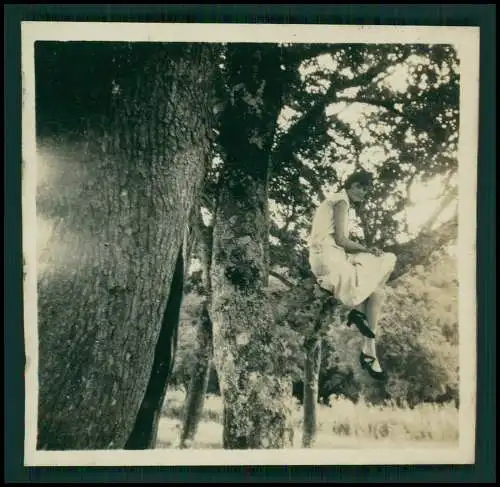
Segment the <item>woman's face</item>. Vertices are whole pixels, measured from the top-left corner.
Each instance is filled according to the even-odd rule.
[[[349,189],[347,191],[349,195],[349,196],[354,202],[359,203],[364,201],[369,191],[369,187],[368,186],[364,186],[359,183],[353,183]]]

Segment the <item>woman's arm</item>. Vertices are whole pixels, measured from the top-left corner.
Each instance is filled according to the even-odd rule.
[[[348,231],[347,227],[348,223],[348,209],[346,201],[339,201],[333,206],[334,230],[334,237],[337,244],[349,253],[356,253],[363,252],[372,253],[372,251],[366,247],[348,238]]]

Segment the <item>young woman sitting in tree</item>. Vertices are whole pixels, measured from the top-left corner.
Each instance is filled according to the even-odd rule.
[[[397,263],[395,255],[375,248],[369,248],[349,238],[349,210],[362,204],[371,187],[373,180],[372,174],[361,169],[348,177],[341,190],[320,204],[313,219],[309,243],[309,263],[319,285],[334,295],[338,300],[351,309],[347,321],[348,326],[354,323],[365,338],[359,359],[362,367],[375,379],[385,379],[385,374],[382,370],[376,354],[375,333],[383,299],[382,290]]]

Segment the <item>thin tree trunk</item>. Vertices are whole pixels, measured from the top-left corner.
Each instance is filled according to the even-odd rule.
[[[197,341],[197,349],[194,361],[190,383],[185,405],[180,443],[180,448],[189,448],[196,435],[203,411],[205,396],[208,385],[213,356],[212,335],[212,325],[208,311],[207,301],[205,300],[202,305],[202,309],[199,321]]]
[[[48,56],[37,57],[39,171],[37,202],[39,228],[48,230],[39,241],[38,280],[39,391],[38,418],[38,449],[97,449],[153,447],[156,434],[157,422],[174,356],[182,285],[182,240],[189,213],[199,193],[205,170],[205,156],[209,149],[212,58],[210,46],[119,45],[84,43],[59,43],[43,48]],[[47,131],[48,121],[54,120],[74,134]],[[67,59],[66,65],[49,66],[57,52]],[[94,103],[95,93],[103,95]],[[82,119],[87,127],[78,126]]]
[[[210,312],[213,324],[214,342],[214,357],[224,404],[223,448],[227,449],[268,448],[282,448],[286,443],[289,434],[287,399],[291,398],[291,384],[283,374],[282,359],[285,345],[280,340],[273,319],[272,309],[262,290],[268,275],[266,244],[269,235],[268,194],[269,158],[281,102],[281,81],[279,48],[273,46],[236,45],[231,47],[228,54],[229,85],[231,89],[231,102],[223,114],[220,141],[225,154],[225,166],[221,178],[218,206],[215,218],[212,272],[212,300]]]
[[[304,448],[309,448],[313,446],[316,440],[317,428],[317,409],[319,382],[319,375],[321,364],[321,338],[317,335],[305,340],[305,350],[306,356],[304,372],[304,388],[303,411],[303,429],[302,444]]]
[[[212,247],[212,227],[205,226],[199,211],[196,226],[201,257],[202,269],[202,282],[205,296],[202,303],[198,325],[197,342],[197,350],[195,355],[191,378],[185,405],[180,443],[180,448],[188,448],[194,440],[203,411],[205,396],[208,385],[213,356],[213,343],[212,324],[208,309],[211,291],[210,271]]]

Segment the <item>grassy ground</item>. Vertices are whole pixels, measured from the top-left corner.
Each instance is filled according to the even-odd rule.
[[[440,406],[428,404],[422,405],[414,409],[391,407],[375,407],[362,403],[354,404],[344,399],[333,400],[334,408],[318,405],[318,433],[315,448],[369,448],[372,444],[379,448],[385,445],[394,447],[394,440],[399,446],[418,447],[448,447],[456,445],[458,441],[458,411],[451,405]],[[222,449],[222,405],[221,398],[216,396],[207,396],[202,419],[198,428],[198,432],[192,447],[206,449]],[[182,390],[168,391],[167,398],[159,428],[157,448],[176,448],[179,440],[185,394]],[[292,415],[295,428],[294,447],[301,448],[302,412],[301,405],[296,405]]]

